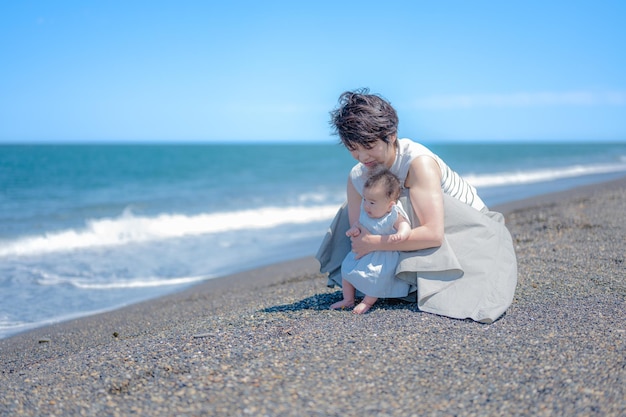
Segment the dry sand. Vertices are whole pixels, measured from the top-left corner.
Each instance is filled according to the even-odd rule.
[[[236,416],[626,416],[626,179],[497,207],[504,212],[516,246],[519,265],[519,283],[513,305],[501,319],[490,325],[436,316],[418,311],[414,304],[381,301],[366,315],[358,316],[346,311],[329,311],[328,306],[341,298],[340,290],[325,288],[326,278],[317,273],[317,262],[310,257],[206,282],[183,292],[104,314],[39,329],[0,341],[0,415],[187,416],[215,415]]]

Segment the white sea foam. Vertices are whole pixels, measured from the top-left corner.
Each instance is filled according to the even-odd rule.
[[[129,211],[116,218],[106,218],[89,220],[83,229],[71,229],[48,233],[41,236],[28,236],[8,241],[0,242],[0,256],[19,255],[30,255],[105,246],[112,246],[189,236],[243,230],[265,229],[288,224],[300,224],[332,219],[338,208],[337,204],[324,206],[268,207],[231,212],[209,213],[196,215],[164,214],[155,217],[135,216]]]
[[[557,168],[543,169],[513,172],[504,172],[488,174],[469,174],[463,176],[469,183],[478,188],[481,188],[521,184],[526,184],[550,181],[567,178],[574,178],[588,175],[603,174],[622,172],[626,172],[626,163],[619,163],[615,164],[579,165]]]
[[[90,282],[84,278],[57,277],[48,276],[37,281],[39,285],[53,286],[54,285],[70,285],[79,289],[94,290],[138,289],[141,288],[156,288],[166,286],[175,286],[191,284],[207,280],[213,276],[204,275],[202,276],[178,277],[172,278],[134,278],[130,280],[115,281],[109,282]]]
[[[0,241],[0,256],[23,255],[34,255],[108,246],[116,246],[190,236],[242,230],[252,230],[265,229],[290,224],[304,224],[319,221],[331,220],[339,207],[334,204],[317,206],[267,207],[232,212],[208,213],[194,215],[172,214],[163,214],[152,217],[135,215],[128,211],[117,217],[88,220],[84,228],[63,230],[36,236],[26,236],[11,240]],[[599,174],[626,172],[626,161],[612,164],[576,165],[558,168],[484,174],[467,174],[463,177],[477,188],[483,188],[534,183]],[[319,201],[321,197],[313,192],[302,198],[308,202]]]

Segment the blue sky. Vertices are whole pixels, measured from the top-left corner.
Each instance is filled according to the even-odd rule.
[[[365,86],[389,99],[399,112],[400,135],[431,143],[447,141],[578,141],[626,140],[626,1],[340,1],[89,1],[24,1],[2,2],[0,10],[0,142],[140,142],[335,141],[328,124],[328,113],[335,106],[340,92]]]

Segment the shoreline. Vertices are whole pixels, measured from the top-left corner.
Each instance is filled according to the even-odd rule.
[[[218,281],[223,282],[217,287],[227,286],[229,281],[241,275],[247,276],[257,270],[276,269],[290,270],[294,264],[299,266],[299,262],[314,261],[312,255],[281,261],[272,262],[208,279],[190,286],[157,296],[129,303],[106,308],[96,311],[81,314],[79,313],[72,317],[62,318],[43,324],[34,323],[16,332],[10,332],[8,336],[0,336],[0,341],[9,339],[19,335],[75,321],[131,308],[136,305],[144,303],[152,303],[162,298],[166,298],[189,290],[191,291],[209,282]],[[532,196],[490,206],[493,210],[501,213],[506,216],[509,212],[520,209],[529,208],[541,204],[557,201],[573,193],[584,194],[601,187],[609,187],[614,183],[619,183],[626,180],[626,176],[615,179],[609,179],[604,181],[581,185],[575,187]]]
[[[102,313],[23,332],[0,340],[0,354],[2,358],[0,414],[127,414],[135,409],[151,415],[195,415],[204,413],[294,415],[382,414],[483,415],[619,415],[626,412],[625,388],[626,323],[624,278],[626,177],[494,206],[505,215],[518,252],[519,280],[514,303],[504,317],[490,325],[426,314],[407,303],[382,302],[364,317],[328,310],[328,305],[341,297],[338,289],[328,289],[313,257],[298,259],[209,280],[176,293]]]
[[[557,204],[568,198],[584,198],[600,192],[626,186],[626,176],[622,176],[617,178],[595,183],[596,182],[575,187],[539,195],[495,205],[493,209],[500,212],[505,216],[514,211],[530,209],[543,205]]]
[[[315,239],[310,239],[309,243],[314,249],[310,249],[308,255],[301,252],[290,257],[274,256],[264,260],[258,259],[243,269],[233,267],[226,270],[220,275],[210,278],[203,279],[195,283],[164,291],[160,294],[145,297],[141,296],[131,300],[121,300],[113,305],[106,305],[99,308],[93,308],[89,311],[69,312],[54,317],[42,318],[36,322],[22,324],[0,330],[0,340],[4,340],[17,335],[71,321],[111,312],[144,302],[150,302],[160,298],[169,296],[201,284],[206,281],[224,279],[228,279],[233,275],[246,272],[276,264],[293,261],[302,258],[310,257],[317,248]],[[487,205],[495,210],[505,214],[509,208],[524,207],[532,200],[542,201],[547,198],[555,198],[552,196],[566,195],[569,191],[589,187],[601,186],[605,183],[609,183],[617,179],[610,177],[601,179],[596,178],[589,185],[586,181],[592,181],[585,176],[581,181],[583,185],[571,186],[563,191],[563,185],[541,185],[538,190],[543,190],[544,194],[537,194],[529,197],[525,196],[513,201],[505,200],[508,202]],[[322,235],[320,235],[317,246],[322,239]],[[330,223],[332,217],[327,220]],[[322,228],[327,226],[322,224]]]

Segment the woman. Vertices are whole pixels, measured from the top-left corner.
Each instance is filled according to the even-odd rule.
[[[347,186],[347,204],[342,207],[333,222],[317,254],[323,272],[329,272],[329,286],[341,285],[341,263],[348,252],[353,251],[357,258],[373,251],[402,250],[395,277],[410,283],[409,293],[404,299],[417,301],[419,310],[461,319],[468,318],[481,322],[490,323],[499,318],[511,304],[517,281],[517,263],[511,239],[501,214],[489,211],[472,186],[467,183],[438,157],[425,147],[408,139],[397,139],[398,118],[395,110],[386,100],[363,89],[344,93],[340,96],[338,108],[331,113],[331,122],[344,145],[358,162],[351,170]],[[399,178],[404,188],[400,202],[409,216],[412,227],[409,237],[401,242],[390,242],[388,236],[372,235],[364,227],[358,236],[349,238],[344,234],[352,226],[357,225],[364,184],[370,171],[379,166],[385,166]]]

